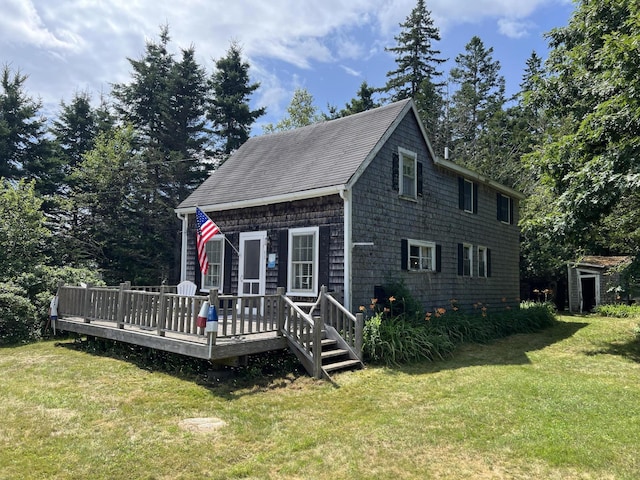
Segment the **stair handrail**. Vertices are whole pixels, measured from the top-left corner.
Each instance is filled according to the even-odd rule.
[[[290,331],[292,326],[291,323],[292,319],[287,319],[287,324],[283,333],[294,343],[298,350],[312,365],[311,369],[315,378],[322,378],[322,365],[321,348],[319,348],[322,342],[322,330],[323,324],[320,322],[315,322],[314,318],[310,314],[303,311],[295,302],[285,295],[282,298],[283,302],[293,310],[306,324],[311,331],[311,340],[317,348],[311,348],[309,342],[305,342],[297,332],[292,336]],[[304,331],[304,326],[299,330]]]
[[[354,315],[343,305],[340,302],[327,292],[326,286],[322,286],[319,301],[322,306],[321,298],[328,302],[353,324],[353,330],[349,329],[352,333],[352,337],[344,331],[340,332],[339,326],[334,324],[333,319],[328,313],[329,309],[325,307],[321,308],[322,312],[322,321],[327,325],[336,328],[343,338],[350,346],[358,358],[362,359],[363,340],[364,318],[363,314],[360,312]]]

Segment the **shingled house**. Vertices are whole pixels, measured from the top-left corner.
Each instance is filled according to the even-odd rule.
[[[291,297],[314,300],[323,284],[340,295],[346,307],[355,312],[360,305],[369,305],[381,285],[401,281],[427,309],[448,306],[453,298],[463,309],[479,301],[493,306],[519,301],[519,252],[518,203],[522,194],[434,154],[413,101],[405,100],[365,112],[292,130],[250,138],[175,210],[182,221],[182,279],[194,281],[203,292],[216,287],[220,292],[245,295],[272,293],[281,285]],[[210,268],[205,278],[199,273],[195,244],[195,206],[206,212],[225,235],[217,235],[207,245]]]

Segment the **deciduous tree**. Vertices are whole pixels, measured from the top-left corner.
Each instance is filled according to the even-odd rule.
[[[304,88],[297,88],[294,92],[292,99],[287,109],[287,114],[284,118],[274,125],[269,123],[263,127],[265,133],[270,133],[289,130],[313,124],[323,120],[322,116],[315,105],[313,95]]]

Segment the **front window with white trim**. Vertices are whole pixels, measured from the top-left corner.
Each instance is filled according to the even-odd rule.
[[[207,242],[205,246],[209,266],[206,274],[203,279],[203,289],[208,290],[216,288],[222,292],[222,288],[224,259],[224,240],[222,236],[217,236]]]
[[[289,265],[288,292],[299,295],[317,295],[318,263],[319,246],[318,235],[319,229],[316,227],[309,228],[291,229],[289,232],[289,250],[288,254],[289,258]]]
[[[408,242],[408,270],[419,271],[436,271],[436,244],[432,242],[427,242],[409,239]]]
[[[398,149],[400,162],[399,166],[401,175],[400,190],[400,195],[408,198],[417,199],[417,154],[400,147]]]

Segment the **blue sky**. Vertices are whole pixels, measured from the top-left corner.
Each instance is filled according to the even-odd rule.
[[[326,112],[327,103],[341,108],[353,97],[364,79],[372,86],[384,86],[386,72],[394,68],[394,58],[383,48],[395,45],[394,36],[415,5],[415,0],[236,0],[232,2],[225,0],[0,0],[0,62],[29,76],[26,86],[27,94],[42,99],[44,115],[51,117],[57,114],[61,100],[69,101],[76,91],[88,91],[96,100],[101,94],[108,94],[112,83],[130,81],[130,66],[126,58],[140,58],[147,39],[157,39],[160,25],[169,24],[173,48],[194,46],[200,63],[211,72],[214,60],[224,55],[232,40],[238,42],[251,66],[251,78],[262,85],[253,98],[254,105],[267,107],[267,115],[260,119],[260,124],[278,121],[283,116],[295,88],[304,87],[312,94],[319,109]],[[575,5],[570,0],[427,0],[426,4],[443,39],[435,45],[449,61],[443,68],[446,76],[455,58],[474,35],[480,36],[487,48],[493,47],[495,60],[500,60],[508,94],[517,91],[526,59],[534,49],[544,59],[547,55],[547,44],[542,35],[553,28],[566,25]]]

